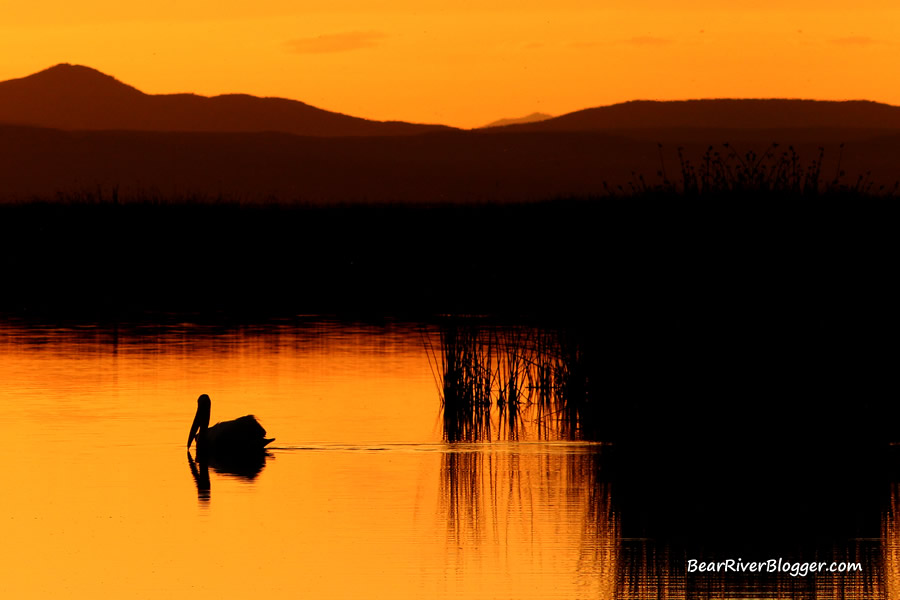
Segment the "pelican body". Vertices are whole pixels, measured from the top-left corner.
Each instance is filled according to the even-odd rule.
[[[266,432],[253,415],[247,415],[234,420],[221,422],[209,427],[211,407],[211,401],[208,395],[204,394],[198,398],[198,408],[190,430],[187,445],[188,449],[196,437],[196,448],[198,454],[202,453],[218,455],[237,455],[264,452],[265,446],[272,442],[275,438],[265,438]]]

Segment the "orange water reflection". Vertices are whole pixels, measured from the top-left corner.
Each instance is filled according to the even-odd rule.
[[[441,456],[441,507],[446,519],[447,570],[458,575],[453,592],[460,597],[469,597],[476,593],[475,585],[493,571],[503,575],[496,577],[498,589],[510,588],[510,581],[524,582],[526,590],[543,589],[541,579],[551,574],[570,574],[577,589],[593,597],[612,598],[617,587],[620,547],[618,518],[612,507],[609,486],[602,479],[602,446],[582,443],[543,443],[539,444],[475,444],[455,445]],[[516,551],[509,550],[511,540],[517,544]],[[478,577],[465,577],[475,572]]]
[[[452,551],[440,474],[457,453],[442,442],[438,396],[418,327],[362,327],[317,322],[264,328],[217,328],[183,324],[121,328],[0,328],[0,377],[4,381],[0,425],[8,483],[0,501],[0,513],[8,517],[3,554],[5,576],[0,583],[4,597],[82,597],[102,595],[137,597],[216,597],[258,594],[331,598],[453,597],[460,589],[470,596],[544,597],[552,590],[599,585],[583,555],[586,508],[573,509],[573,497],[555,492],[549,479],[533,501],[504,506],[503,534],[484,540],[473,534],[483,526],[474,522],[461,528],[473,535],[453,541],[470,550]],[[199,463],[183,449],[197,397],[203,391],[213,398],[213,421],[254,412],[275,440],[270,457],[253,478]],[[529,470],[558,464],[561,476],[577,477],[566,465],[573,455],[534,445],[525,454],[509,446],[500,462],[518,462],[520,493],[528,493]],[[508,488],[507,472],[486,475]]]
[[[0,440],[5,479],[0,508],[4,523],[0,596],[8,598],[50,597],[209,598],[250,596],[337,598],[831,598],[897,598],[896,486],[882,522],[882,540],[836,541],[833,556],[861,559],[867,571],[861,576],[801,578],[719,578],[685,574],[686,553],[660,539],[625,537],[627,511],[619,504],[606,444],[537,439],[452,444],[444,443],[437,388],[419,326],[392,325],[364,326],[314,321],[263,327],[150,326],[67,329],[0,325]],[[250,475],[198,463],[183,447],[200,392],[210,393],[214,421],[254,412],[276,441],[262,468]]]

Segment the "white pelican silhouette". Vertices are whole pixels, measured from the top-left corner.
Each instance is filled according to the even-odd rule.
[[[265,438],[266,432],[253,415],[247,415],[234,420],[217,423],[209,428],[211,405],[210,397],[204,393],[198,399],[198,408],[190,430],[187,445],[188,449],[196,437],[197,442],[196,449],[198,454],[229,455],[241,455],[264,452],[266,447],[275,438]]]

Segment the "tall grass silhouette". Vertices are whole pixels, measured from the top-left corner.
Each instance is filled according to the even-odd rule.
[[[442,409],[444,437],[449,442],[474,442],[501,439],[515,440],[525,438],[550,439],[594,439],[597,431],[596,407],[590,389],[589,367],[582,348],[566,330],[525,327],[506,327],[483,324],[472,318],[451,318],[441,324],[438,348],[427,342],[432,367],[435,371]]]
[[[842,168],[844,144],[841,144],[836,166],[831,177],[824,169],[825,148],[820,147],[817,156],[810,161],[804,161],[792,145],[781,151],[779,143],[773,143],[761,153],[750,150],[741,153],[728,143],[722,143],[720,150],[710,145],[697,162],[686,158],[684,148],[678,147],[678,177],[674,180],[669,178],[661,143],[658,147],[660,166],[656,176],[660,179],[655,183],[648,182],[644,175],[633,173],[631,181],[625,186],[618,186],[614,189],[604,182],[607,196],[635,195],[652,197],[661,196],[687,199],[696,198],[783,198],[894,197],[900,189],[900,180],[891,187],[884,184],[878,184],[872,179],[871,172],[860,174],[853,180],[846,180],[847,174]]]

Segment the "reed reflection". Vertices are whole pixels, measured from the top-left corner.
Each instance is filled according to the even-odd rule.
[[[537,568],[545,573],[574,573],[586,597],[634,600],[736,598],[811,600],[868,600],[898,597],[889,593],[892,577],[883,578],[883,571],[892,569],[897,579],[897,561],[896,525],[891,518],[885,521],[887,567],[883,568],[880,545],[870,538],[845,538],[821,547],[810,543],[799,548],[776,544],[725,550],[709,544],[703,535],[695,539],[669,539],[660,529],[636,536],[641,527],[639,516],[617,496],[616,457],[608,446],[596,444],[567,446],[453,443],[441,459],[441,507],[446,525],[447,564],[463,577],[492,570],[512,576]],[[801,561],[851,562],[861,564],[862,572],[828,573],[794,576],[789,573],[688,572],[688,560],[717,561],[736,559],[764,561],[774,557],[794,563]],[[504,548],[496,563],[486,563],[490,548]],[[555,544],[576,548],[575,552],[554,555]],[[662,502],[671,492],[690,493],[674,488],[659,495]],[[900,508],[895,490],[891,510]]]
[[[891,486],[889,505],[883,513],[881,538],[883,567],[884,575],[883,579],[884,583],[883,597],[889,600],[900,600],[900,483],[894,482]]]
[[[605,479],[603,446],[598,444],[490,444],[451,444],[442,457],[440,490],[441,508],[446,525],[447,563],[461,573],[474,568],[506,574],[543,572],[568,577],[574,572],[579,579],[579,586],[602,598],[615,597],[621,552],[620,518],[612,503],[610,483]],[[505,547],[502,555],[493,557],[499,564],[484,564],[485,550]],[[558,552],[558,548],[576,547],[577,551]],[[480,563],[473,567],[473,557]]]
[[[636,466],[643,465],[627,452],[616,464],[614,495],[623,526],[622,587],[616,598],[712,598],[873,599],[884,598],[884,563],[879,537],[879,508],[885,499],[878,469],[857,464],[841,465],[834,456],[815,469],[812,456],[821,461],[822,449],[805,448],[807,470],[781,468],[770,454],[756,450],[750,454],[757,462],[738,471],[677,468],[684,450],[673,446],[668,452],[677,460],[635,473]],[[774,563],[762,572],[726,570],[700,572],[688,570],[689,559],[708,564],[729,560],[756,563],[778,560],[797,568],[774,572]],[[798,573],[803,563],[855,563],[861,571]],[[855,478],[847,471],[854,466],[862,474]],[[880,526],[885,527],[893,521],[888,517]],[[788,456],[785,447],[778,456]]]
[[[663,599],[705,600],[713,598],[734,598],[810,600],[875,600],[885,598],[877,570],[869,566],[864,573],[850,575],[832,574],[802,576],[794,577],[788,574],[691,574],[685,572],[685,555],[679,551],[647,541],[623,543],[622,560],[623,570],[619,575],[619,582],[613,597],[623,600],[638,600]],[[865,567],[865,558],[872,558],[872,552],[852,553],[853,558],[861,559]]]
[[[878,506],[883,499],[879,461],[868,452],[852,453],[841,462],[846,450],[779,445],[768,453],[748,452],[758,461],[737,471],[696,469],[685,466],[696,447],[653,445],[641,453],[624,444],[547,441],[527,443],[510,436],[506,441],[451,442],[442,458],[440,491],[449,564],[461,573],[493,566],[473,565],[473,556],[483,560],[486,548],[508,547],[502,561],[522,563],[514,566],[501,561],[496,571],[509,574],[539,562],[547,569],[549,539],[577,548],[577,562],[552,567],[574,572],[592,596],[627,600],[737,598],[819,600],[900,598],[900,525],[900,493],[894,484],[890,508],[881,521],[883,543],[878,543]],[[688,572],[688,560],[764,562],[774,558],[789,563],[813,562],[858,563],[862,571],[794,575],[790,573]],[[465,435],[505,433],[512,430],[498,417],[493,422],[483,418],[484,432],[468,423],[445,431],[448,442],[456,431]],[[791,451],[823,461],[820,467],[797,471],[793,459],[779,465]]]

